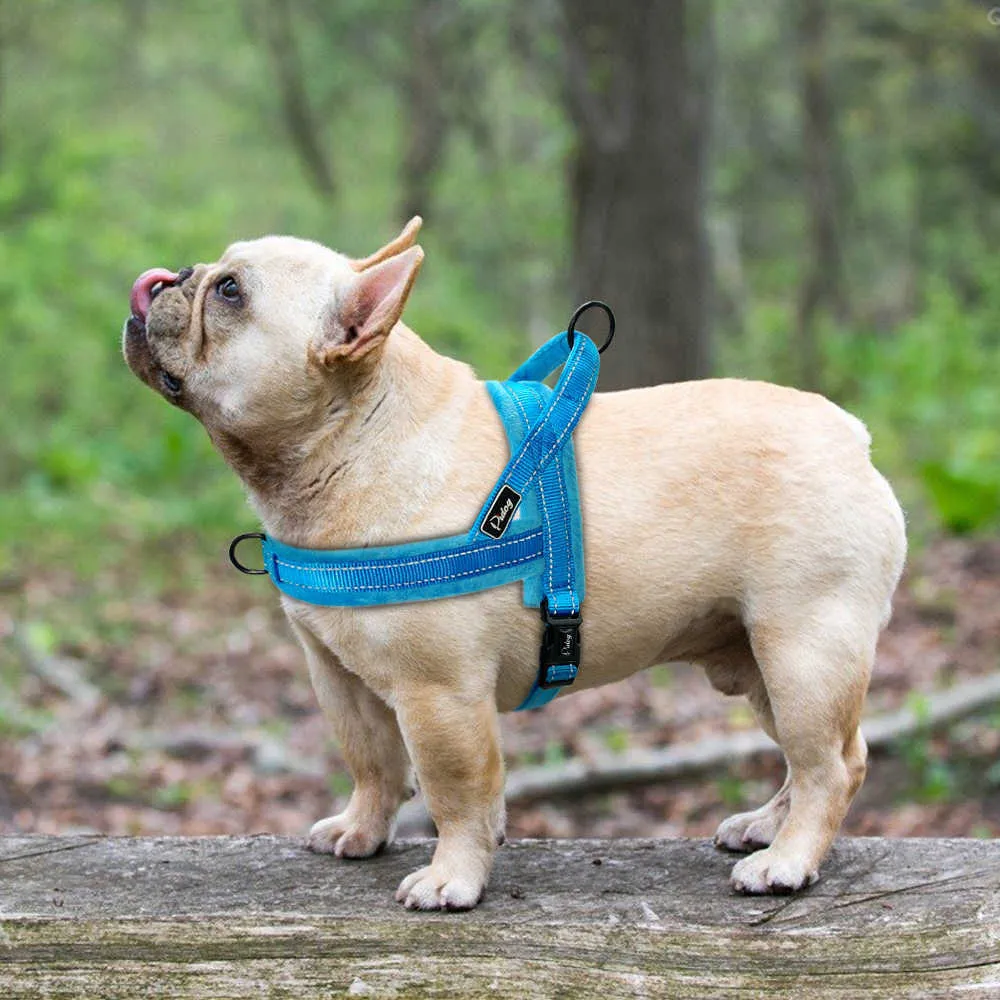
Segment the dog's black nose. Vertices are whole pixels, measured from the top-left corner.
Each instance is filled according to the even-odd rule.
[[[186,266],[180,270],[174,283],[179,285],[186,281],[194,273],[194,266]]]

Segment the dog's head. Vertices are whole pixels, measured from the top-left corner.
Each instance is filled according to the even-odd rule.
[[[136,281],[131,292],[131,314],[124,329],[124,356],[135,375],[166,398],[196,416],[222,448],[270,439],[292,444],[295,430],[307,432],[327,413],[348,411],[380,359],[388,335],[399,319],[423,259],[423,250],[414,243],[422,221],[416,216],[396,239],[366,259],[354,260],[312,242],[286,237],[270,237],[232,244],[216,263],[185,268],[177,274],[160,268],[145,272]]]

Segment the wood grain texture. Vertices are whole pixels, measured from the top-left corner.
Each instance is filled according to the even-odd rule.
[[[501,849],[487,895],[479,909],[465,914],[419,914],[405,911],[391,899],[398,880],[431,857],[431,842],[407,842],[370,861],[347,862],[310,854],[295,840],[267,837],[179,839],[0,837],[0,997],[54,997],[518,997],[682,998],[711,997],[907,998],[952,996],[1000,997],[1000,841],[851,839],[838,840],[816,887],[791,898],[743,898],[730,893],[726,879],[733,859],[703,841],[523,841]]]

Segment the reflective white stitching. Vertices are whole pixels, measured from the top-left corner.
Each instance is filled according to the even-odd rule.
[[[568,585],[571,592],[575,593],[575,573],[571,532],[569,528],[569,514],[567,497],[563,480],[563,471],[560,467],[556,473],[556,482],[559,492],[563,517],[563,523],[566,528],[568,575]],[[547,530],[548,546],[549,590],[555,591],[554,570],[552,552],[552,532]],[[545,529],[549,529],[548,511],[545,500],[544,478],[540,474],[538,485],[546,515]],[[539,395],[538,390],[533,390]]]
[[[536,558],[537,554],[530,554],[505,562],[498,563],[486,569],[478,568],[441,577],[433,577],[391,584],[350,586],[348,591],[387,591],[426,584],[440,583],[473,575],[484,575],[489,572],[529,562]],[[284,586],[312,590],[316,590],[329,593],[331,588],[290,581],[282,580]],[[418,598],[422,600],[427,598]]]
[[[535,468],[524,484],[524,489],[540,471],[554,451],[558,448],[565,436],[569,433],[576,418],[589,399],[590,392],[579,399],[576,407],[552,446],[543,458],[535,464]],[[537,430],[546,421],[540,420],[536,426]],[[583,354],[581,353],[574,364],[574,370]],[[565,390],[556,398],[560,399],[564,398]],[[567,385],[572,372],[572,368],[567,375]],[[556,403],[552,403],[553,412]]]
[[[570,516],[566,492],[564,486],[563,470],[560,466],[557,472],[557,484],[562,505],[567,545],[568,581],[570,590],[575,598],[575,562],[572,543],[572,531],[570,525]],[[574,611],[576,603],[574,599]]]
[[[538,488],[543,510],[543,528],[545,532],[546,540],[545,549],[547,558],[549,587],[550,591],[554,589],[554,570],[552,550],[553,548],[551,522],[547,505],[545,489],[542,477],[539,477]],[[531,424],[517,391],[512,391],[511,394],[521,412],[526,430],[530,430]],[[529,385],[527,389],[534,394],[540,405],[539,413],[544,411],[545,401],[540,391]]]
[[[570,431],[570,426],[574,421],[577,415],[585,405],[589,398],[589,394],[585,397],[581,397],[572,415],[553,445],[539,463],[536,464],[535,474],[537,474],[541,466],[545,464],[548,458],[559,446],[565,437]]]
[[[553,412],[557,404],[565,395],[566,387],[571,379],[583,356],[582,350],[574,360],[573,364],[565,374],[565,379],[562,389],[554,394],[553,399],[547,408],[542,411],[537,422],[522,443],[521,454],[519,461],[523,461],[527,452],[533,444],[533,434],[536,438],[541,432],[542,428],[547,425],[548,421],[542,419],[546,411]],[[541,463],[536,463],[535,469],[528,481],[538,472],[538,468]],[[557,444],[566,431],[565,426],[562,433],[557,439]],[[548,454],[549,456],[556,446],[555,444]],[[573,414],[579,412],[580,405]],[[580,404],[584,402],[581,398]]]
[[[393,562],[381,562],[357,564],[352,563],[346,566],[326,565],[317,563],[309,564],[294,563],[275,553],[273,554],[280,564],[288,568],[306,571],[347,572],[355,570],[390,569],[403,568],[447,560],[466,554],[466,550],[459,549],[447,554],[417,559],[413,557],[406,558]],[[543,534],[540,530],[521,536],[517,536],[502,542],[480,546],[472,551],[476,552],[485,552],[532,540]]]
[[[351,565],[347,567],[298,564],[284,561],[275,552],[274,557],[276,564],[282,563],[288,568],[308,572],[342,573],[377,569],[390,570],[407,568],[451,559],[462,554],[460,550],[448,554],[418,559],[405,559],[390,563],[372,563]],[[480,568],[442,577],[434,577],[395,584],[350,587],[351,590],[389,590],[451,580],[475,574],[480,574],[530,561],[537,556],[531,554],[524,557],[497,564],[487,569]],[[578,415],[588,401],[590,392],[579,398],[576,406],[552,445],[535,467],[521,489],[526,489],[570,431]],[[544,409],[521,446],[519,460],[511,470],[511,475],[526,459],[526,454],[548,421],[543,419]],[[582,350],[566,373],[562,390],[545,410],[552,412],[565,395],[565,389],[583,357]],[[482,546],[474,551],[485,552],[508,546],[514,542],[528,542],[542,535],[541,531],[493,545]],[[287,585],[313,590],[329,590],[327,588],[286,581],[280,581]],[[550,589],[553,585],[550,543],[549,556]],[[543,506],[548,521],[543,487],[539,483]],[[521,401],[513,394],[519,406]],[[560,479],[560,494],[563,486]],[[510,475],[504,480],[509,482]],[[565,495],[563,501],[565,513]]]

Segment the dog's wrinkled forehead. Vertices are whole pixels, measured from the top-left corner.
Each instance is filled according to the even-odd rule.
[[[220,273],[231,271],[240,275],[250,292],[265,290],[269,296],[283,296],[294,293],[297,298],[326,301],[338,283],[350,280],[354,273],[348,258],[316,242],[285,236],[269,236],[254,240],[237,242],[229,246],[218,262]]]

